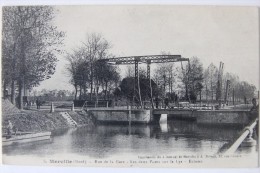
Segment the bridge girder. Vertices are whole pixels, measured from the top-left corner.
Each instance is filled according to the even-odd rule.
[[[142,102],[140,90],[138,64],[142,63],[146,63],[147,65],[147,79],[149,79],[150,85],[150,90],[151,104],[153,108],[153,99],[151,82],[150,71],[151,69],[150,64],[155,63],[168,63],[172,62],[189,61],[189,58],[184,58],[180,56],[182,55],[148,55],[144,56],[137,56],[121,57],[105,59],[98,60],[101,61],[106,62],[111,65],[125,65],[134,64],[135,66],[135,71],[134,90],[133,101],[139,100],[138,101],[141,108],[143,107]]]
[[[135,64],[136,60],[139,63],[147,63],[148,61],[151,63],[163,63],[172,62],[185,61],[189,61],[189,59],[187,58],[182,58],[181,55],[148,55],[146,56],[137,56],[121,57],[105,59],[101,59],[100,61],[104,61],[112,65],[122,65]]]

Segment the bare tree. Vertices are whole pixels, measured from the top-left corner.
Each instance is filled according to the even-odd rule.
[[[75,101],[77,98],[78,92],[79,90],[79,99],[82,99],[82,97],[86,97],[87,87],[88,89],[88,84],[90,80],[90,65],[89,61],[86,60],[84,56],[85,56],[85,52],[83,48],[78,48],[78,49],[73,51],[73,53],[67,54],[67,56],[66,57],[69,63],[67,67],[66,67],[70,77],[71,77],[70,82],[74,87],[75,89]],[[83,89],[83,93],[82,95],[82,91]]]
[[[247,83],[249,82],[244,81],[240,81],[238,76],[234,74],[227,72],[226,72],[223,78],[225,82],[224,81],[224,85],[227,80],[231,81],[230,82],[230,89],[233,91],[229,91],[229,96],[233,95],[232,96],[232,100],[235,102],[236,101],[242,101],[242,99],[244,103],[246,103],[250,100],[247,99],[251,99],[255,96],[256,88],[254,85]]]
[[[108,89],[112,89],[110,88],[112,87],[116,88],[118,82],[120,78],[118,71],[118,70],[117,66],[112,66],[106,63],[107,62],[99,61],[94,62],[95,72],[96,82],[97,80],[99,85],[102,89],[104,94],[104,99],[108,99],[107,98]],[[97,93],[98,95],[98,91],[97,89]]]
[[[202,64],[199,59],[200,58],[194,57],[193,56],[190,60],[189,64],[188,64],[182,69],[182,73],[180,73],[180,76],[179,76],[185,86],[185,97],[187,100],[196,101],[199,93],[200,95],[203,87],[202,81],[203,83],[203,68]]]
[[[204,74],[204,82],[205,86],[204,87],[206,91],[206,100],[208,100],[209,92],[211,96],[211,101],[215,100],[214,99],[214,94],[216,91],[218,76],[218,70],[216,66],[212,63],[211,63],[205,71]]]
[[[90,89],[90,99],[91,101],[94,93],[97,99],[101,88],[104,93],[104,98],[107,98],[107,94],[110,87],[116,86],[120,78],[117,67],[110,66],[105,62],[99,60],[108,58],[113,57],[109,52],[110,47],[111,47],[107,40],[106,40],[99,34],[94,33],[89,35],[88,34],[86,41],[82,43],[82,47],[75,49],[73,53],[66,55],[69,62],[67,69],[71,78],[70,82],[74,85],[75,91],[75,99],[77,99],[78,92],[79,90],[79,99],[86,99],[87,89]],[[81,93],[83,89],[83,94]],[[84,95],[84,97],[81,96]]]
[[[89,61],[90,65],[90,100],[92,100],[93,88],[95,85],[95,93],[98,93],[99,87],[99,82],[98,78],[94,76],[95,74],[94,61],[101,59],[107,58],[107,56],[109,56],[108,50],[112,47],[111,46],[107,40],[103,38],[101,34],[93,33],[89,35],[87,35],[87,38],[85,42],[83,42],[83,47],[85,50],[85,58]]]
[[[176,77],[177,68],[176,70],[173,63],[170,63],[166,64],[159,64],[157,67],[153,76],[154,82],[161,86],[163,86],[164,92],[167,92],[167,89],[169,94],[173,93],[174,88],[173,88],[175,80],[175,75]]]

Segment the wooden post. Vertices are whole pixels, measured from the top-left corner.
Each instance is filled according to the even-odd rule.
[[[53,101],[52,103],[51,101],[51,106],[50,113],[53,113],[54,111]]]
[[[128,111],[129,109],[128,114],[129,128],[129,134],[131,134],[131,107],[130,105]]]
[[[202,100],[202,90],[200,90],[200,108],[202,104],[202,102],[201,104]]]
[[[131,126],[131,107],[129,107],[129,126]]]
[[[235,105],[234,90],[234,89],[233,87],[232,96],[233,105]]]
[[[75,111],[74,108],[74,103],[72,103],[72,106],[71,111]]]

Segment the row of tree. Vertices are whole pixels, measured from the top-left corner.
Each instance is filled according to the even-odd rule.
[[[11,102],[15,104],[15,94],[17,89],[19,93],[18,105],[21,109],[23,106],[23,97],[24,91],[38,85],[42,81],[49,78],[53,73],[54,75],[57,59],[57,55],[62,52],[61,47],[65,33],[58,30],[52,23],[56,13],[53,7],[47,6],[7,6],[3,8],[3,13],[2,50],[2,82],[3,90],[6,91],[10,88],[11,92]]]
[[[245,81],[240,81],[238,76],[234,74],[227,72],[226,71],[223,75],[222,79],[223,83],[221,86],[222,90],[223,90],[222,94],[222,98],[224,98],[224,96],[226,88],[229,94],[227,100],[229,97],[233,101],[240,101],[242,100],[246,102],[248,101],[247,99],[251,98],[256,97],[256,87],[253,85]],[[219,75],[219,70],[215,65],[211,63],[205,70],[204,73],[204,77],[203,82],[205,99],[208,100],[216,100],[217,98],[217,87]],[[229,85],[227,85],[227,82],[229,82]]]
[[[164,64],[158,65],[153,76],[153,79],[158,86],[163,90],[164,98],[166,93],[171,94],[176,94],[184,100],[187,100],[195,102],[196,100],[200,99],[213,102],[218,100],[217,96],[218,92],[218,83],[220,83],[219,89],[221,90],[221,94],[220,99],[224,100],[227,88],[228,94],[227,99],[231,99],[235,101],[246,100],[244,99],[252,98],[256,96],[256,87],[253,85],[245,81],[240,81],[238,76],[234,74],[227,72],[223,73],[221,68],[219,68],[212,63],[204,70],[203,65],[200,60],[196,57],[192,57],[189,62],[184,65],[181,62],[181,67],[177,67],[173,64]],[[227,85],[227,81],[229,81],[229,85]]]
[[[33,98],[35,100],[40,97],[42,101],[64,101],[68,100],[72,101],[74,98],[74,93],[73,91],[65,90],[56,90],[58,89],[51,90],[43,89],[39,91],[35,90],[33,90],[30,95],[30,98]]]

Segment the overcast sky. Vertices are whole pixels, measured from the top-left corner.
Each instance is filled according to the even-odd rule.
[[[94,32],[99,33],[113,45],[111,51],[114,55],[119,56],[150,55],[159,54],[163,51],[179,54],[187,58],[195,56],[201,60],[205,68],[212,62],[218,67],[221,60],[225,65],[225,72],[229,72],[237,74],[241,79],[258,86],[259,82],[259,18],[257,8],[253,7],[224,7],[176,6],[152,6],[64,6],[56,7],[59,11],[54,23],[61,30],[66,32],[64,49],[69,52],[74,48],[80,45],[87,35]],[[52,78],[42,82],[37,90],[44,89],[67,89],[71,90],[74,88],[69,83],[69,78],[64,67],[67,63],[64,56],[58,56],[59,60],[56,72]]]

